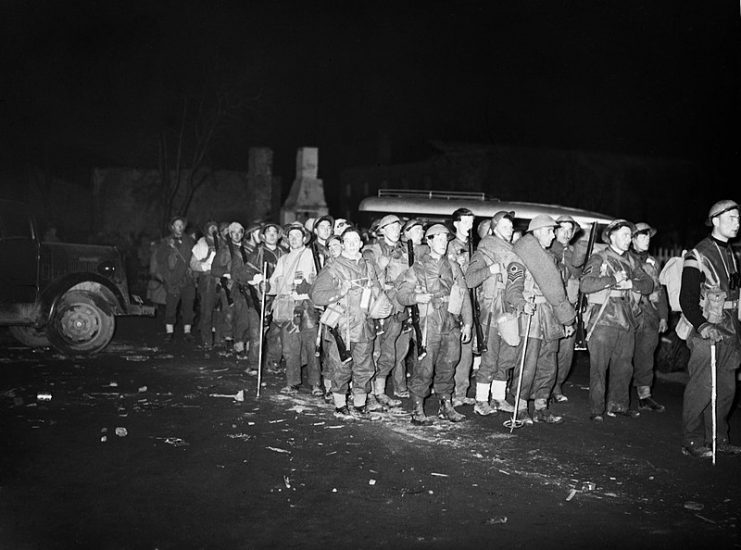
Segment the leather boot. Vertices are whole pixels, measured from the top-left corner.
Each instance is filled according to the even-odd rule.
[[[434,419],[425,415],[424,410],[424,399],[416,395],[412,394],[413,405],[412,420],[411,420],[413,425],[422,426],[428,426],[434,424]]]
[[[381,404],[387,407],[392,408],[401,406],[402,402],[400,400],[391,398],[385,393],[386,377],[378,377],[373,381],[374,387],[374,392],[376,400]]]
[[[389,409],[387,407],[378,401],[373,393],[369,393],[367,397],[366,405],[368,412],[385,412]]]
[[[438,417],[448,420],[452,422],[462,422],[467,417],[454,409],[450,396],[444,397],[440,396],[440,406],[438,414]]]

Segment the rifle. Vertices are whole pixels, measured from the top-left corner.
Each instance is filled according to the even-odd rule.
[[[253,306],[256,311],[261,314],[261,312],[259,304],[261,304],[261,300],[258,294],[257,290],[255,286],[249,284],[245,285],[239,284],[239,289],[245,298],[246,302],[249,304],[251,300],[248,300],[243,287],[247,286]],[[248,260],[247,253],[242,245],[239,249],[242,260],[245,267],[250,266],[257,268],[251,264]]]
[[[415,336],[417,355],[417,359],[420,360],[426,356],[426,350],[420,326],[420,319],[419,308],[417,304],[409,306],[412,327]],[[413,266],[415,260],[414,249],[414,245],[411,239],[407,240],[408,264],[410,268]]]
[[[577,295],[577,324],[576,333],[575,350],[582,351],[587,350],[586,342],[587,338],[583,321],[583,313],[588,305],[586,297],[580,289]],[[593,222],[589,235],[585,259],[585,265],[593,251],[596,239],[597,227],[597,222]]]
[[[219,277],[219,282],[224,292],[226,298],[228,306],[232,306],[234,302],[233,301],[230,291],[228,287],[228,279],[224,276]],[[213,231],[212,236],[214,240],[214,244],[215,250],[218,253],[219,248],[217,231]],[[230,250],[231,253],[231,247]]]
[[[327,325],[324,325],[332,336],[336,344],[341,363],[346,363],[352,360],[352,354],[348,349],[337,327],[331,327]],[[318,251],[316,247],[316,241],[313,241],[310,246],[317,276],[322,268]],[[320,326],[315,344],[315,356],[320,358],[321,352],[321,339],[322,331]],[[325,308],[316,308],[322,310]]]
[[[482,328],[480,318],[480,306],[477,299],[475,289],[471,288],[469,292],[472,307],[473,327],[475,331],[477,346],[477,350],[478,354],[482,354],[488,350],[487,343]],[[472,237],[469,233],[468,245],[469,253],[469,261],[473,254],[473,246]]]

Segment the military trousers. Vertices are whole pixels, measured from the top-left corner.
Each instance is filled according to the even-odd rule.
[[[574,349],[576,338],[576,332],[570,336],[558,340],[557,365],[557,372],[556,381],[553,392],[554,394],[558,395],[562,394],[562,387],[570,373],[572,367],[574,356]]]
[[[198,282],[199,304],[199,317],[200,321],[199,326],[200,335],[202,343],[211,346],[217,319],[215,315],[215,310],[218,298],[217,291],[218,279],[208,274],[200,274]]]
[[[710,358],[711,360],[710,342],[693,333],[686,341],[691,353],[688,365],[689,379],[684,391],[682,419],[682,429],[683,445],[688,446],[710,445],[712,440],[711,377]],[[736,386],[736,370],[741,360],[741,355],[738,348],[721,342],[716,344],[716,405],[717,439],[723,441],[728,441],[728,419],[735,396]]]
[[[633,373],[632,360],[635,343],[635,331],[618,327],[606,326],[596,326],[588,342],[588,348],[590,356],[590,412],[594,415],[602,415],[605,411],[605,399],[607,390],[607,411],[627,411],[629,406],[629,391],[630,381]],[[609,383],[607,378],[609,370]]]
[[[165,323],[171,325],[175,325],[177,316],[178,304],[180,307],[181,320],[184,325],[191,325],[195,316],[194,306],[196,290],[193,282],[189,279],[181,289],[172,289],[172,292],[168,289],[165,306]]]
[[[645,313],[640,318],[640,322],[636,331],[635,342],[635,348],[633,360],[634,371],[633,376],[633,385],[637,387],[650,387],[652,385],[654,376],[654,355],[659,342],[659,333],[658,329],[659,321],[659,317]]]
[[[397,319],[397,315],[392,315],[387,318],[380,321],[384,330],[383,334],[377,336],[375,342],[377,357],[376,364],[377,376],[382,377],[387,377],[392,371],[396,365],[396,342],[401,332],[402,324],[401,320]]]
[[[513,400],[517,393],[517,386],[520,384],[520,403],[526,403],[528,399],[548,399],[556,379],[556,358],[558,347],[558,340],[544,340],[536,338],[522,338],[516,353],[517,361],[508,393]],[[519,382],[521,363],[523,365],[521,385]],[[525,354],[524,364],[522,358],[523,350]]]
[[[487,351],[481,354],[481,363],[476,378],[477,383],[484,383],[489,384],[493,381],[507,381],[509,375],[515,365],[515,356],[518,349],[514,346],[507,345],[494,325],[487,328],[488,333],[487,344]]]
[[[423,398],[429,396],[431,386],[435,388],[435,393],[442,397],[451,396],[454,390],[454,377],[455,367],[461,356],[461,333],[458,327],[442,334],[438,327],[430,326],[431,322],[428,326],[427,341],[427,353],[424,358],[418,361],[409,382],[409,389],[412,394]]]
[[[315,353],[315,349],[318,326],[301,328],[301,323],[289,322],[281,323],[282,352],[286,363],[286,380],[288,385],[295,386],[300,385],[302,380],[301,372],[303,364],[306,364],[308,383],[312,386],[320,385],[320,376],[319,363]]]
[[[349,347],[352,357],[352,361],[345,363],[341,363],[336,344],[333,339],[329,341],[329,352],[334,366],[333,370],[331,392],[345,394],[348,389],[350,380],[352,383],[352,395],[367,395],[369,388],[370,382],[375,372],[375,367],[372,360],[373,346],[373,341],[355,342],[350,343]]]

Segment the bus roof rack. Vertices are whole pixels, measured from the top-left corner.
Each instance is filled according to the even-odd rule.
[[[430,199],[457,200],[499,201],[499,199],[490,196],[482,192],[471,192],[449,191],[429,190],[425,191],[419,190],[395,189],[378,189],[378,197],[388,197]]]

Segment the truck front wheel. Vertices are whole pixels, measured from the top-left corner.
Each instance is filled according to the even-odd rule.
[[[105,348],[112,339],[115,327],[115,317],[102,299],[97,299],[92,293],[84,291],[69,291],[59,299],[47,329],[48,338],[52,345],[63,353],[72,354],[94,354]]]

